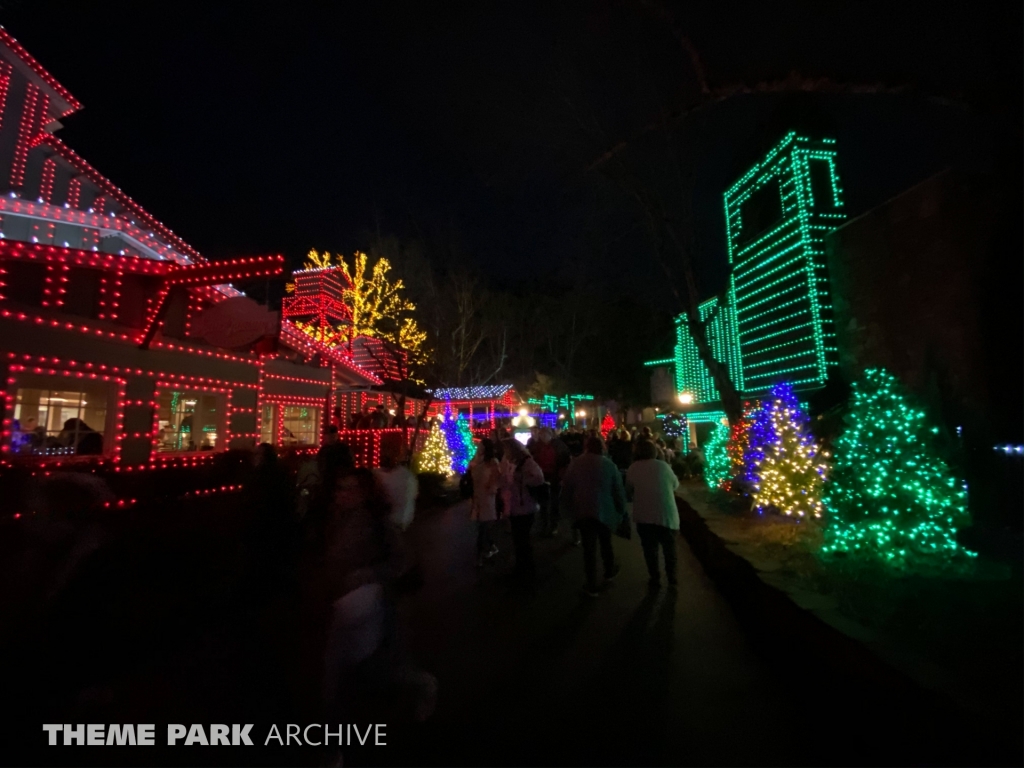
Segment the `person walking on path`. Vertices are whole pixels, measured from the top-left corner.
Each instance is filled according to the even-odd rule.
[[[566,509],[577,523],[582,537],[586,581],[583,592],[595,598],[599,594],[596,578],[596,548],[600,545],[605,581],[612,581],[620,570],[614,560],[611,533],[625,517],[625,496],[621,473],[614,463],[604,455],[604,443],[598,436],[588,438],[585,454],[573,460],[566,473],[562,487],[562,501]]]
[[[554,448],[556,457],[556,467],[552,477],[548,479],[550,486],[550,519],[551,523],[550,536],[558,535],[559,523],[562,516],[560,499],[561,491],[561,483],[572,457],[568,447],[559,435],[554,435],[551,440],[551,444]]]
[[[521,586],[532,592],[535,585],[535,567],[530,534],[539,505],[532,494],[545,483],[543,474],[536,462],[519,442],[513,439],[502,441],[505,452],[502,472],[504,485],[508,493],[507,511],[510,518],[515,555],[515,575]]]
[[[568,451],[561,442],[554,438],[550,428],[541,428],[538,432],[536,440],[531,440],[528,450],[541,469],[548,485],[546,497],[539,500],[540,504],[541,529],[542,535],[553,536],[557,533],[558,517],[558,495],[560,488],[560,477],[569,460]]]
[[[492,529],[498,518],[496,497],[501,485],[502,478],[493,440],[485,438],[481,442],[480,446],[470,468],[473,485],[473,494],[471,502],[471,519],[477,522],[477,564],[480,568],[489,559],[498,553],[498,549],[493,540]]]
[[[636,459],[627,472],[626,484],[633,489],[633,514],[650,578],[649,586],[654,590],[660,587],[658,552],[660,547],[663,553],[666,580],[670,588],[676,588],[676,537],[680,524],[675,492],[679,485],[679,481],[669,465],[656,457],[656,446],[648,440],[640,440],[637,444]]]
[[[390,521],[401,531],[406,531],[413,521],[415,511],[415,502],[418,495],[418,479],[407,467],[399,463],[393,453],[384,453],[381,458],[381,467],[373,471],[391,507]]]

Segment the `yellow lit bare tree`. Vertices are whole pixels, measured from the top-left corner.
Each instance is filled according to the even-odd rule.
[[[311,250],[304,265],[304,269],[319,269],[337,265],[344,276],[347,286],[343,291],[343,301],[351,313],[351,323],[339,327],[338,343],[348,343],[360,336],[376,338],[407,355],[410,366],[415,366],[425,361],[427,334],[419,326],[412,314],[417,306],[404,296],[405,285],[401,279],[392,280],[389,276],[391,265],[387,258],[380,258],[370,267],[366,253],[356,252],[351,262],[342,256]],[[298,323],[298,328],[317,338],[320,332],[310,324]],[[294,283],[285,286],[288,292],[294,291]]]

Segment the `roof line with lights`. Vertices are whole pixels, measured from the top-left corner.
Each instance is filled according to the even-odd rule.
[[[0,42],[7,46],[15,55],[68,105],[68,109],[61,113],[61,117],[81,109],[83,105],[40,64],[7,30],[0,26]]]
[[[137,215],[187,255],[203,261],[201,254],[148,212],[144,208],[108,179],[55,135],[43,133],[40,143],[48,145],[65,160],[87,176],[105,192],[113,197],[120,203]]]

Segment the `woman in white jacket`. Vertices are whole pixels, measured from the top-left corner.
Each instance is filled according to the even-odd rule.
[[[507,493],[507,511],[510,518],[515,555],[515,575],[523,587],[530,591],[534,590],[535,570],[530,534],[539,506],[530,489],[542,486],[545,481],[541,468],[520,443],[513,439],[507,439],[502,442],[504,450],[502,465],[503,484]]]
[[[679,527],[679,516],[674,493],[680,484],[668,463],[657,459],[657,446],[649,440],[639,440],[636,449],[636,458],[627,471],[626,484],[633,489],[633,515],[639,535],[650,578],[650,585],[653,590],[661,586],[658,562],[659,546],[663,553],[667,581],[670,588],[676,587],[676,538]]]

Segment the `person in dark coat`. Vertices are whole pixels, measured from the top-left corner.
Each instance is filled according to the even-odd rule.
[[[383,405],[378,404],[370,416],[370,427],[374,429],[383,429],[388,427],[389,423],[389,417]]]
[[[596,577],[596,552],[599,544],[606,582],[613,580],[619,572],[619,566],[615,563],[611,535],[626,515],[622,475],[616,466],[604,455],[604,444],[600,437],[592,436],[587,441],[585,454],[572,461],[562,483],[562,503],[579,527],[582,537],[586,582],[583,589],[585,594],[594,597],[599,595]]]

